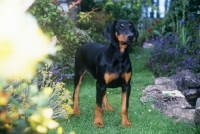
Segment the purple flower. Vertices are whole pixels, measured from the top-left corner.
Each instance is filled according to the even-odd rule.
[[[190,14],[189,16],[191,20],[192,19],[194,18],[194,14]]]
[[[166,69],[168,68],[168,65],[163,65],[163,68]]]
[[[183,19],[180,21],[180,25],[182,26],[185,22]]]
[[[199,26],[195,28],[198,30],[200,30],[200,26]]]

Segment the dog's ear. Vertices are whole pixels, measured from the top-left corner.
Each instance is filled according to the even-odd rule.
[[[139,36],[139,31],[134,27],[133,32],[137,43],[137,40]]]
[[[115,33],[113,32],[115,32],[114,27],[116,23],[116,21],[113,22],[108,26],[104,29],[102,33],[105,38],[110,42],[113,42]]]
[[[132,22],[129,23],[131,23],[133,27],[132,32],[133,33],[136,40],[136,43],[139,36],[139,31],[134,27]]]

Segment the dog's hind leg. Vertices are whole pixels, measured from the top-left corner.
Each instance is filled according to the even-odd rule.
[[[114,112],[114,110],[111,105],[110,105],[106,96],[106,91],[104,92],[103,101],[103,106],[105,110]]]
[[[84,70],[79,71],[79,70],[75,72],[74,85],[73,102],[74,100],[73,110],[73,114],[76,115],[80,115],[79,104],[79,93],[81,82],[85,73],[88,71]]]
[[[103,127],[104,125],[102,117],[103,112],[102,105],[103,97],[105,93],[106,89],[107,88],[103,85],[97,82],[96,85],[96,103],[95,112],[94,121],[94,125],[98,127]]]

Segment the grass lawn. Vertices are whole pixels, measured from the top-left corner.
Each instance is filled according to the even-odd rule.
[[[103,116],[104,128],[97,128],[93,125],[95,102],[95,81],[90,74],[85,75],[84,79],[81,86],[80,95],[80,105],[81,116],[71,116],[68,121],[63,119],[57,120],[63,128],[63,134],[69,134],[71,130],[78,134],[200,134],[200,130],[193,125],[187,123],[181,122],[175,122],[171,119],[163,115],[158,111],[151,108],[150,104],[144,105],[140,102],[140,98],[142,95],[142,91],[147,85],[151,85],[154,81],[154,77],[152,73],[147,69],[144,66],[147,54],[144,50],[137,48],[130,56],[132,60],[133,74],[131,83],[132,91],[130,96],[129,113],[129,118],[132,123],[132,127],[126,128],[122,127],[121,124],[120,109],[121,111],[121,89],[119,88],[111,89],[107,89],[108,94],[107,95],[109,101],[111,105],[115,110],[115,112],[110,112],[104,111]],[[66,85],[69,90],[73,93],[73,82],[69,81]],[[48,133],[51,134],[56,134],[55,130]]]

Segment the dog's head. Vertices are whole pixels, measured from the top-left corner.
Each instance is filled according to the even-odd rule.
[[[110,25],[105,28],[103,32],[103,36],[110,42],[112,43],[112,42],[116,41],[120,43],[121,44],[126,45],[132,43],[133,41],[137,41],[138,35],[139,37],[139,33],[138,31],[130,21],[124,20],[118,20],[120,21],[115,21],[110,24]]]

